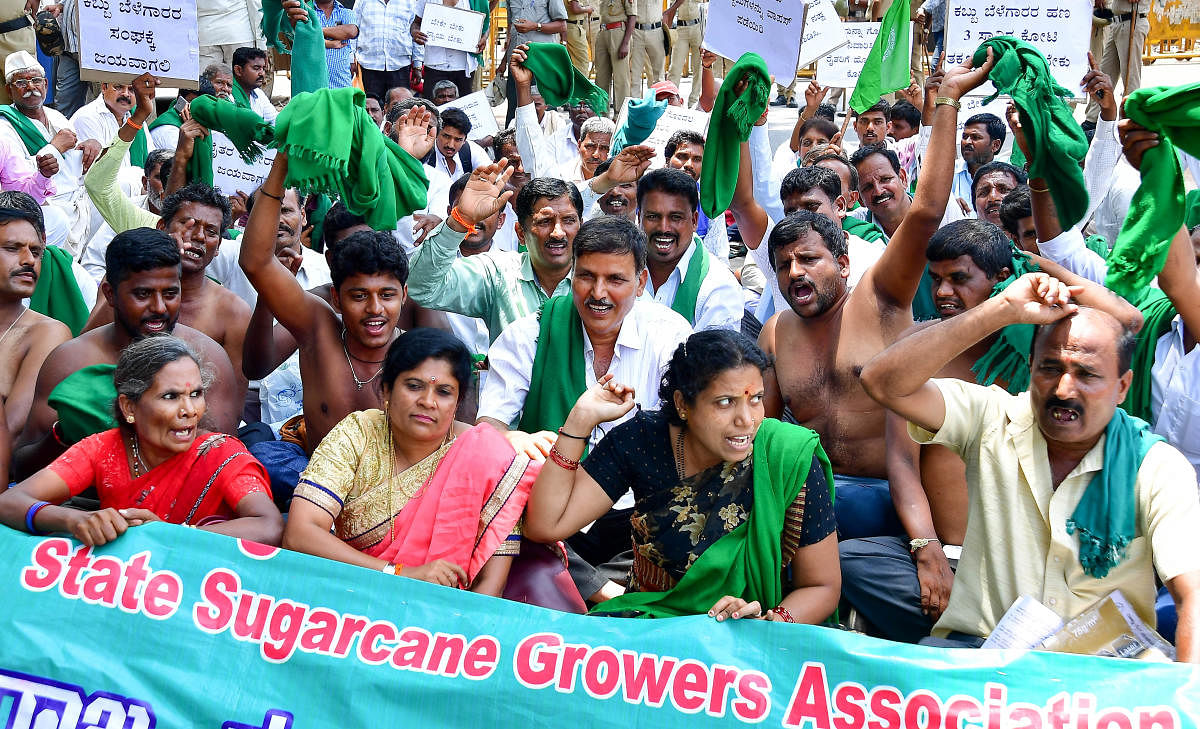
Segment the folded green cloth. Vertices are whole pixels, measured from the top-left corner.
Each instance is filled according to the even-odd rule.
[[[609,106],[609,96],[572,65],[565,46],[554,43],[529,43],[524,65],[532,74],[539,91],[549,106],[558,106],[584,101],[599,115],[607,114]]]
[[[1063,230],[1071,228],[1082,219],[1088,208],[1088,197],[1080,166],[1088,150],[1087,139],[1065,101],[1074,95],[1056,83],[1044,56],[1033,46],[1010,36],[996,36],[984,42],[975,52],[972,62],[977,69],[987,61],[987,48],[993,49],[996,62],[989,76],[998,92],[984,100],[985,105],[1002,93],[1010,95],[1017,109],[1024,135],[1030,150],[1029,177],[1045,179],[1056,207],[1059,220]]]
[[[90,435],[116,427],[113,405],[118,396],[113,378],[117,366],[110,364],[97,364],[81,368],[69,375],[53,388],[48,398],[48,405],[56,411],[64,439],[72,444]]]
[[[1030,355],[1036,328],[1031,324],[1011,324],[1000,330],[996,340],[986,353],[976,361],[971,370],[976,376],[976,383],[989,387],[998,380],[1005,382],[1008,392],[1015,394],[1025,391],[1030,384]],[[994,286],[991,297],[997,296],[1023,275],[1040,270],[1027,253],[1018,249],[1014,244],[1011,248],[1012,261],[1010,265],[1011,275]]]
[[[528,391],[518,426],[519,430],[529,433],[545,430],[554,431],[561,427],[577,401],[587,388],[585,372],[582,322],[574,305],[573,296],[566,295],[549,298],[539,311],[539,334],[531,372],[531,382],[535,384]]]
[[[28,154],[36,156],[41,149],[49,143],[44,133],[27,117],[18,110],[15,105],[0,105],[0,117],[8,120],[22,141]]]
[[[844,231],[870,242],[874,242],[884,238],[884,232],[877,224],[847,215],[842,219],[841,226]]]
[[[745,53],[729,71],[717,94],[710,117],[709,131],[706,140],[700,186],[700,203],[705,214],[711,219],[723,214],[732,200],[738,177],[741,143],[746,142],[755,123],[766,109],[771,89],[770,76],[764,59],[756,53]],[[743,78],[748,82],[741,96],[734,96],[734,89]]]
[[[694,233],[692,243],[694,251],[687,273],[677,288],[671,307],[675,311],[685,318],[694,328],[696,317],[696,309],[700,287],[707,276],[711,265],[709,258],[711,254],[704,247],[702,239]]]
[[[336,89],[324,89],[295,95],[276,120],[274,145],[289,156],[288,175],[284,186],[297,188],[302,192],[318,192],[338,196],[350,211],[360,216],[374,230],[393,230],[398,220],[426,206],[428,181],[423,164],[382,133],[364,109],[364,91],[351,87]]]
[[[208,129],[222,132],[232,142],[245,162],[250,163],[261,157],[265,147],[274,140],[275,129],[252,110],[209,95],[201,95],[192,101],[189,108],[192,118]],[[211,138],[208,138],[209,152],[208,181],[211,185]]]
[[[41,271],[29,304],[31,310],[55,319],[67,325],[73,336],[78,336],[87,322],[90,312],[84,300],[72,268],[73,258],[70,253],[54,245],[47,245],[44,250],[41,265]]]
[[[1121,407],[1133,416],[1149,422],[1154,422],[1152,403],[1152,373],[1158,340],[1171,329],[1173,321],[1177,315],[1176,308],[1164,292],[1156,288],[1146,288],[1129,300],[1143,314],[1143,326],[1138,335],[1131,363],[1133,378],[1129,391]]]
[[[280,0],[262,0],[262,30],[268,45],[283,53],[292,55],[290,76],[292,95],[329,87],[328,71],[322,26],[312,3],[304,0],[303,4],[308,14],[308,22],[297,22],[294,28],[287,17]],[[281,40],[281,36],[290,40],[290,47]]]
[[[1132,199],[1122,227],[1108,259],[1106,286],[1126,298],[1143,288],[1162,270],[1172,239],[1185,221],[1185,201],[1183,176],[1175,150],[1176,146],[1193,156],[1200,156],[1200,82],[1174,87],[1164,86],[1138,89],[1127,96],[1123,106],[1126,117],[1136,123],[1160,134],[1159,144],[1144,151],[1141,167],[1141,183]]]
[[[1100,235],[1090,235],[1085,240],[1085,246],[1094,252],[1103,259],[1107,259],[1110,253],[1110,249],[1106,239]]]
[[[659,120],[666,110],[668,103],[667,99],[655,101],[655,89],[647,89],[644,98],[627,100],[626,105],[627,112],[623,124],[616,130],[611,143],[610,155],[614,156],[624,147],[640,144],[652,133]]]
[[[211,186],[213,182],[212,158],[213,154],[212,139],[211,134],[197,138],[194,142],[192,155],[187,164],[186,168],[188,182],[198,181]],[[166,112],[160,115],[148,127],[151,131],[162,126],[182,127],[183,121],[173,104]],[[202,96],[198,98],[213,98],[206,96]],[[198,120],[203,125],[208,127]]]

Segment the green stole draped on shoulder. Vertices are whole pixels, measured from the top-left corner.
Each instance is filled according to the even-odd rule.
[[[1171,329],[1177,310],[1165,293],[1155,288],[1147,288],[1131,301],[1143,315],[1144,323],[1139,333],[1131,363],[1133,378],[1128,394],[1121,407],[1132,416],[1153,423],[1152,402],[1152,370],[1158,340]]]
[[[232,87],[233,99],[236,106],[247,109],[251,108],[249,97],[235,77]]]
[[[687,273],[677,288],[671,307],[675,311],[688,320],[691,325],[695,327],[697,301],[699,290],[709,271],[710,265],[708,252],[703,246],[702,240],[694,233],[692,243],[695,248]]]
[[[116,366],[112,364],[97,364],[81,368],[64,379],[51,391],[47,403],[56,410],[64,438],[72,444],[90,435],[116,427],[113,408],[117,393],[113,378]]]
[[[149,152],[148,133],[145,127],[137,130],[134,140],[130,143],[129,152],[130,165],[138,167],[144,167]],[[136,111],[136,106],[131,112],[131,114]],[[120,121],[119,126],[124,124]]]
[[[676,586],[669,591],[628,593],[597,605],[594,612],[613,613],[632,611],[643,613],[640,617],[671,617],[705,614],[722,596],[731,595],[750,601],[758,600],[765,611],[779,604],[784,596],[782,581],[783,570],[781,537],[783,533],[786,511],[804,487],[812,458],[816,456],[822,465],[833,499],[834,481],[830,463],[814,431],[768,418],[763,421],[754,439],[753,504],[746,521],[708,547],[688,569]]]
[[[36,155],[49,141],[41,130],[27,117],[23,114],[13,105],[0,105],[0,116],[9,121],[21,139],[29,155]]]
[[[193,152],[187,164],[187,182],[193,182],[199,181],[211,187],[213,180],[212,158],[213,154],[212,139],[211,134],[194,139]],[[183,121],[173,105],[147,127],[151,131],[161,126],[182,127]]]
[[[841,220],[841,226],[844,231],[857,236],[869,242],[874,242],[884,238],[884,234],[881,228],[874,223],[847,215]]]
[[[54,245],[47,245],[41,263],[41,271],[29,304],[31,310],[55,319],[67,325],[73,336],[78,336],[86,323],[90,313],[71,268],[73,259],[70,253]]]
[[[583,334],[582,323],[571,295],[551,297],[543,304],[539,314],[539,334],[531,375],[530,386],[518,426],[519,430],[532,433],[544,430],[555,431],[563,425],[570,411],[587,387],[585,373]]]

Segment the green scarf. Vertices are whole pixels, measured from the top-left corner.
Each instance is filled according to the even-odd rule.
[[[194,139],[193,152],[187,164],[187,178],[189,182],[199,181],[212,187],[213,178],[212,161],[213,151],[211,134]],[[151,131],[161,126],[182,127],[183,121],[173,105],[148,126]],[[197,120],[201,124],[211,129],[211,127]],[[198,98],[213,98],[206,96],[202,96]]]
[[[609,97],[606,91],[598,87],[572,65],[565,46],[554,43],[529,43],[525,66],[532,74],[539,91],[548,105],[553,107],[584,101],[599,115],[605,115],[609,107]]]
[[[1165,293],[1156,288],[1145,288],[1139,296],[1131,300],[1143,315],[1144,323],[1138,335],[1131,363],[1133,378],[1129,392],[1121,407],[1134,417],[1150,422],[1154,420],[1152,409],[1152,372],[1158,340],[1171,330],[1173,321],[1177,314],[1177,310]]]
[[[1088,150],[1087,139],[1065,101],[1073,95],[1055,82],[1044,56],[1033,46],[1010,36],[995,36],[980,45],[971,61],[976,69],[986,62],[988,48],[993,49],[996,63],[989,75],[998,92],[984,100],[985,105],[1002,93],[1010,95],[1017,109],[1031,156],[1029,163],[1029,177],[1045,179],[1056,207],[1059,220],[1063,230],[1072,228],[1087,211],[1088,197],[1081,170],[1081,164]]]
[[[96,364],[79,369],[62,380],[50,393],[47,403],[57,412],[63,438],[73,444],[90,435],[116,427],[113,406],[117,393],[113,378],[116,366],[112,364]]]
[[[1135,482],[1140,465],[1151,446],[1164,438],[1152,433],[1148,424],[1118,408],[1106,428],[1103,467],[1091,480],[1066,525],[1068,534],[1078,533],[1080,562],[1088,575],[1100,580],[1125,557],[1125,548],[1136,535],[1136,521]]]
[[[1094,252],[1103,259],[1107,259],[1110,253],[1110,250],[1106,239],[1100,235],[1090,235],[1085,240],[1085,246],[1090,250]]]
[[[21,139],[29,155],[35,156],[49,141],[41,130],[27,117],[18,110],[15,105],[0,105],[0,116],[8,120]]]
[[[757,600],[766,610],[778,605],[784,596],[781,575],[783,570],[781,537],[786,511],[804,487],[811,460],[815,455],[822,465],[833,498],[834,482],[831,466],[815,432],[803,427],[768,418],[763,421],[754,439],[753,460],[753,504],[747,520],[709,546],[689,568],[674,588],[664,592],[630,592],[596,606],[593,612],[612,613],[636,611],[643,617],[671,617],[705,614],[722,596],[731,595],[750,601]]]
[[[1188,192],[1185,201],[1185,215],[1184,226],[1190,231],[1200,224],[1200,189],[1196,189]]]
[[[531,373],[531,383],[537,383],[528,390],[518,430],[531,433],[546,430],[554,431],[561,427],[578,399],[586,390],[582,323],[571,295],[552,297],[543,303],[539,316],[539,336]]]
[[[627,114],[623,123],[613,136],[611,145],[610,154],[614,156],[624,147],[640,144],[652,133],[659,120],[666,110],[668,104],[667,100],[655,101],[655,90],[650,88],[642,99],[630,100],[626,103]]]
[[[134,139],[129,148],[129,158],[132,166],[140,167],[144,167],[149,151],[146,128],[142,128],[137,131]],[[136,106],[131,112],[136,110]]]
[[[289,20],[280,0],[263,0],[261,28],[268,45],[281,53],[292,55],[291,66],[291,87],[293,97],[299,93],[315,91],[329,86],[328,70],[323,31],[316,9],[311,2],[303,2],[308,15],[308,22],[299,22],[293,27]],[[239,85],[234,82],[235,95]]]
[[[859,115],[878,102],[884,94],[906,88],[910,84],[911,12],[909,0],[899,0],[893,2],[881,19],[880,30],[865,60],[859,77],[848,102],[850,108]]]
[[[1030,366],[1029,359],[1036,327],[1031,324],[1012,324],[1005,327],[999,332],[996,340],[986,353],[975,362],[971,369],[980,385],[989,386],[1000,380],[1006,382],[1008,392],[1015,394],[1025,391],[1030,384]],[[995,284],[990,297],[995,297],[1023,275],[1040,270],[1027,253],[1012,246],[1011,276]]]
[[[250,109],[251,107],[249,97],[235,77],[232,85],[234,101],[234,104],[239,107],[245,109]]]
[[[770,76],[764,59],[756,53],[744,53],[728,73],[718,92],[711,112],[709,130],[706,140],[700,187],[700,200],[703,211],[711,219],[723,214],[732,200],[738,177],[740,157],[740,144],[747,141],[754,125],[767,107],[771,88]],[[744,77],[748,82],[742,96],[734,97],[734,88]]]
[[[365,94],[360,88],[348,88],[324,89],[295,95],[276,120],[274,146],[284,151],[290,159],[285,187],[295,187],[301,192],[319,192],[338,196],[352,213],[362,216],[373,230],[393,230],[400,218],[426,207],[428,182],[422,163],[382,134],[364,108]]]
[[[884,239],[884,232],[879,226],[871,222],[847,215],[841,220],[841,226],[844,231],[870,242],[878,241]]]
[[[190,113],[197,122],[208,129],[218,131],[228,137],[245,162],[249,163],[261,158],[265,147],[275,139],[275,129],[254,111],[212,96],[202,95],[193,100],[190,106]],[[208,173],[211,180],[211,138],[205,138],[209,140]]]
[[[1134,122],[1160,134],[1159,144],[1146,150],[1141,164],[1141,183],[1131,200],[1130,207],[1109,258],[1105,286],[1126,298],[1144,287],[1162,270],[1173,237],[1184,223],[1185,201],[1183,176],[1175,150],[1176,145],[1192,156],[1200,156],[1200,82],[1181,86],[1142,88],[1128,94],[1123,105],[1126,116]]]
[[[73,336],[78,336],[87,322],[90,312],[82,295],[72,269],[72,256],[66,251],[54,245],[46,245],[41,262],[41,271],[29,304],[31,310],[55,319],[67,325]]]
[[[703,247],[703,243],[699,236],[694,234],[692,244],[695,249],[691,262],[686,275],[677,288],[671,308],[685,318],[691,325],[695,327],[696,313],[696,308],[699,290],[709,271],[710,264],[708,251]]]

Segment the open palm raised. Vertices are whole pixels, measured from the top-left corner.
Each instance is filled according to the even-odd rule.
[[[479,167],[472,172],[465,187],[458,200],[456,207],[461,217],[471,224],[475,224],[488,218],[503,208],[514,193],[506,188],[507,183],[513,172],[508,166],[508,158],[502,158],[499,162]]]

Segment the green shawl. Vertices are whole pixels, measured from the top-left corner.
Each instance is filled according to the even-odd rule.
[[[1129,392],[1121,407],[1134,417],[1150,422],[1154,420],[1152,409],[1152,372],[1158,340],[1165,334],[1170,331],[1177,312],[1175,307],[1165,293],[1155,288],[1147,288],[1137,297],[1131,301],[1143,315],[1144,323],[1138,335],[1131,363],[1133,378]]]
[[[55,319],[67,325],[73,336],[78,336],[87,322],[90,312],[80,291],[72,269],[72,257],[70,253],[54,245],[46,245],[41,263],[41,271],[29,304],[31,310]]]
[[[1078,534],[1080,562],[1088,576],[1101,579],[1125,557],[1125,548],[1136,535],[1137,507],[1135,499],[1135,482],[1140,465],[1151,446],[1164,438],[1152,433],[1148,424],[1118,408],[1105,431],[1104,460],[1102,470],[1092,478],[1066,525],[1068,534]]]
[[[1100,235],[1090,235],[1085,240],[1085,246],[1106,261],[1111,252],[1106,239]]]
[[[986,353],[975,362],[971,369],[979,385],[990,386],[1000,379],[1007,383],[1006,391],[1015,394],[1026,391],[1030,382],[1030,366],[1029,359],[1036,327],[1031,324],[1012,324],[1005,327],[999,332],[996,340]],[[995,284],[990,297],[995,297],[1023,275],[1040,270],[1027,253],[1018,249],[1014,244],[1011,248],[1012,260],[1010,277]]]
[[[870,242],[878,241],[884,239],[884,232],[880,227],[872,222],[846,215],[841,222],[841,226],[844,231]]]
[[[552,297],[543,303],[539,316],[539,335],[531,373],[531,384],[517,429],[530,433],[546,430],[554,431],[561,427],[578,399],[586,390],[582,323],[571,295]]]
[[[205,135],[194,140],[193,153],[187,164],[187,178],[189,182],[199,181],[211,187],[213,180],[212,160],[213,152],[211,135]],[[151,131],[161,126],[182,127],[183,121],[173,105],[148,126]],[[198,120],[203,125],[212,129]],[[213,98],[202,96],[201,98]]]
[[[323,30],[315,8],[311,2],[303,2],[308,15],[308,22],[299,22],[293,27],[289,21],[280,0],[263,0],[261,28],[268,45],[281,53],[292,55],[291,66],[291,83],[292,95],[328,88],[329,82]],[[240,85],[235,82],[235,95]]]
[[[609,155],[615,156],[624,147],[640,144],[652,133],[659,120],[666,110],[668,104],[667,100],[655,101],[655,89],[647,89],[645,96],[641,99],[627,101],[626,105],[627,113],[624,121],[613,136]]]
[[[29,155],[35,156],[49,141],[41,130],[27,117],[23,114],[13,105],[0,105],[0,116],[8,120],[21,139]]]
[[[676,291],[672,304],[670,308],[684,317],[691,325],[695,327],[697,301],[699,290],[709,271],[710,265],[708,251],[704,248],[703,243],[699,236],[694,233],[692,243],[695,250],[686,275],[680,283]]]
[[[130,146],[128,152],[131,166],[144,167],[149,150],[147,129],[143,128],[137,131],[135,137]],[[136,110],[136,106],[131,112]]]
[[[1200,156],[1200,82],[1181,86],[1144,88],[1129,93],[1124,103],[1124,112],[1130,120],[1160,134],[1159,144],[1144,151],[1141,167],[1141,183],[1131,200],[1130,207],[1109,258],[1105,286],[1126,298],[1144,287],[1163,267],[1173,237],[1184,223],[1185,201],[1183,176],[1175,150],[1176,145],[1192,156]]]
[[[605,115],[609,107],[609,97],[606,91],[598,87],[572,65],[565,46],[554,43],[529,43],[526,60],[524,65],[532,74],[539,91],[549,106],[558,106],[584,101],[599,115]]]
[[[1196,189],[1188,192],[1186,196],[1185,205],[1186,209],[1185,214],[1184,226],[1190,231],[1200,224],[1200,189]]]
[[[274,139],[274,128],[251,109],[242,107],[213,96],[203,95],[193,100],[190,106],[190,113],[197,122],[208,129],[220,132],[227,136],[247,164],[261,158],[265,145],[269,145]],[[211,138],[206,136],[208,143],[208,168],[209,184],[211,184],[211,161],[212,157]],[[193,154],[194,162],[199,151]]]
[[[711,219],[723,214],[732,200],[738,177],[741,150],[740,144],[747,141],[753,127],[767,107],[771,88],[770,76],[764,59],[757,54],[748,52],[744,54],[729,71],[717,94],[710,116],[709,131],[706,138],[703,167],[700,184],[700,201],[703,211]],[[742,96],[734,97],[734,87],[744,78],[748,81]]]
[[[1059,220],[1063,230],[1072,228],[1085,215],[1088,205],[1088,197],[1081,170],[1081,164],[1088,150],[1087,139],[1065,101],[1073,95],[1055,82],[1044,56],[1033,46],[1010,36],[996,36],[984,42],[975,52],[972,62],[976,69],[986,62],[988,48],[993,49],[996,63],[989,75],[998,92],[984,100],[985,105],[1002,93],[1010,95],[1016,107],[1030,151],[1029,178],[1045,178],[1056,207]]]
[[[117,393],[113,378],[116,366],[112,364],[97,364],[82,368],[64,378],[50,393],[47,403],[57,412],[63,437],[69,443],[75,443],[90,435],[116,427],[113,406]]]
[[[641,612],[640,617],[673,617],[705,614],[722,596],[731,595],[750,601],[757,600],[765,611],[779,604],[785,594],[782,583],[783,564],[781,539],[786,511],[805,486],[809,463],[815,455],[821,463],[833,498],[834,482],[831,466],[815,432],[803,427],[768,418],[763,421],[754,439],[753,458],[753,504],[747,520],[708,547],[688,569],[677,585],[669,591],[628,593],[597,605],[593,612],[614,613],[630,611]]]
[[[319,192],[338,196],[352,213],[362,216],[373,230],[393,230],[399,219],[427,206],[428,181],[423,164],[383,134],[364,109],[365,94],[360,88],[348,88],[324,89],[295,95],[276,120],[274,146],[284,151],[290,159],[285,187],[295,187],[301,192]]]

